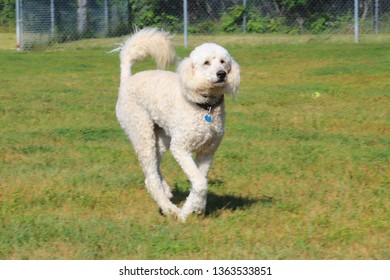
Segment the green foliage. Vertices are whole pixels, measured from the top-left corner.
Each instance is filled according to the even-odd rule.
[[[310,25],[310,29],[313,34],[317,34],[322,33],[327,30],[327,25],[326,27],[327,21],[328,20],[322,17],[318,17],[320,18],[316,18],[316,20],[312,23]]]
[[[188,32],[191,34],[203,34],[212,33],[216,31],[217,29],[217,24],[211,20],[204,20],[197,24],[192,24],[189,26],[188,27]]]
[[[254,33],[265,33],[268,31],[269,19],[270,18],[264,17],[262,16],[257,13],[253,12],[249,12],[248,16],[247,25],[247,32]]]
[[[261,16],[258,12],[253,10],[249,10],[248,7],[241,6],[230,8],[221,17],[221,22],[222,30],[228,33],[237,32],[241,32],[243,29],[243,18],[246,13],[247,15],[247,27],[246,31],[250,33],[287,33],[288,29],[286,26],[286,19],[283,17],[275,17],[277,18]]]
[[[238,6],[236,7],[230,7],[227,11],[222,14],[221,19],[221,25],[224,32],[230,33],[240,31],[242,30],[242,23],[244,14],[247,12],[247,7],[243,6]]]
[[[275,2],[280,2],[280,4],[290,9],[294,8],[300,5],[305,5],[310,1],[308,0],[278,0]]]
[[[287,28],[286,27],[286,19],[283,17],[280,17],[276,18],[271,18],[268,25],[268,28],[271,33],[286,33]]]
[[[149,0],[129,0],[130,16],[130,24],[142,28],[152,26],[163,28],[168,31],[175,31],[182,30],[182,21],[179,17],[181,10],[178,5],[178,3],[173,3],[166,0],[153,1]]]
[[[352,28],[353,24],[353,17],[352,13],[348,13],[346,14],[341,16],[337,16],[334,21],[329,22],[329,27],[336,33],[351,33]]]
[[[264,16],[260,15],[257,11],[248,9],[248,7],[241,6],[228,9],[228,11],[222,15],[221,20],[221,26],[223,31],[228,33],[237,32],[241,32],[243,29],[243,18],[245,14],[247,14],[246,31],[249,33],[288,33],[289,29],[286,23],[286,18],[282,17],[272,17]]]
[[[312,21],[309,25],[309,31],[314,34],[335,33],[350,33],[353,23],[353,17],[351,13],[347,13],[347,14],[335,17],[330,15],[325,14],[321,14],[313,15]],[[363,22],[360,22],[360,27],[363,28],[364,24]]]
[[[15,16],[16,18],[15,11],[15,0],[0,0],[0,27],[8,27],[6,28],[13,27],[15,24]]]

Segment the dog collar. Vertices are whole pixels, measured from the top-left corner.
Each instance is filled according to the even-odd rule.
[[[212,109],[213,109],[219,106],[223,103],[224,99],[224,96],[220,96],[222,97],[216,102],[212,104],[208,103],[196,103],[196,105],[197,105],[203,109],[207,110],[208,112],[205,116],[205,121],[209,123],[212,121],[212,118],[210,114]]]
[[[222,97],[216,102],[212,104],[208,103],[197,103],[195,104],[202,108],[208,111],[213,109],[221,105],[224,100],[224,96],[220,96]]]

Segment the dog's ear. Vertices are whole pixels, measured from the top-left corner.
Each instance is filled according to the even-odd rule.
[[[232,59],[231,64],[231,68],[227,76],[227,91],[234,97],[237,95],[240,83],[240,68],[237,62],[234,61],[234,59]]]
[[[179,65],[177,71],[180,77],[181,83],[183,83],[185,84],[192,81],[193,80],[194,72],[194,68],[191,58],[185,58]]]

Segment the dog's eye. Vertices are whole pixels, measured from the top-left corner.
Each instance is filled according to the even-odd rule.
[[[220,62],[221,64],[225,64],[225,60],[221,59]]]
[[[206,60],[204,63],[204,65],[210,65],[210,62]]]

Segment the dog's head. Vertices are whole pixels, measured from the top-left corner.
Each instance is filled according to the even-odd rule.
[[[225,48],[213,43],[206,43],[199,46],[192,51],[189,58],[184,59],[180,64],[178,70],[180,77],[181,83],[185,90],[191,92],[191,99],[196,99],[195,102],[201,102],[206,98],[221,96],[226,93],[236,96],[240,82],[240,71],[239,66]]]

